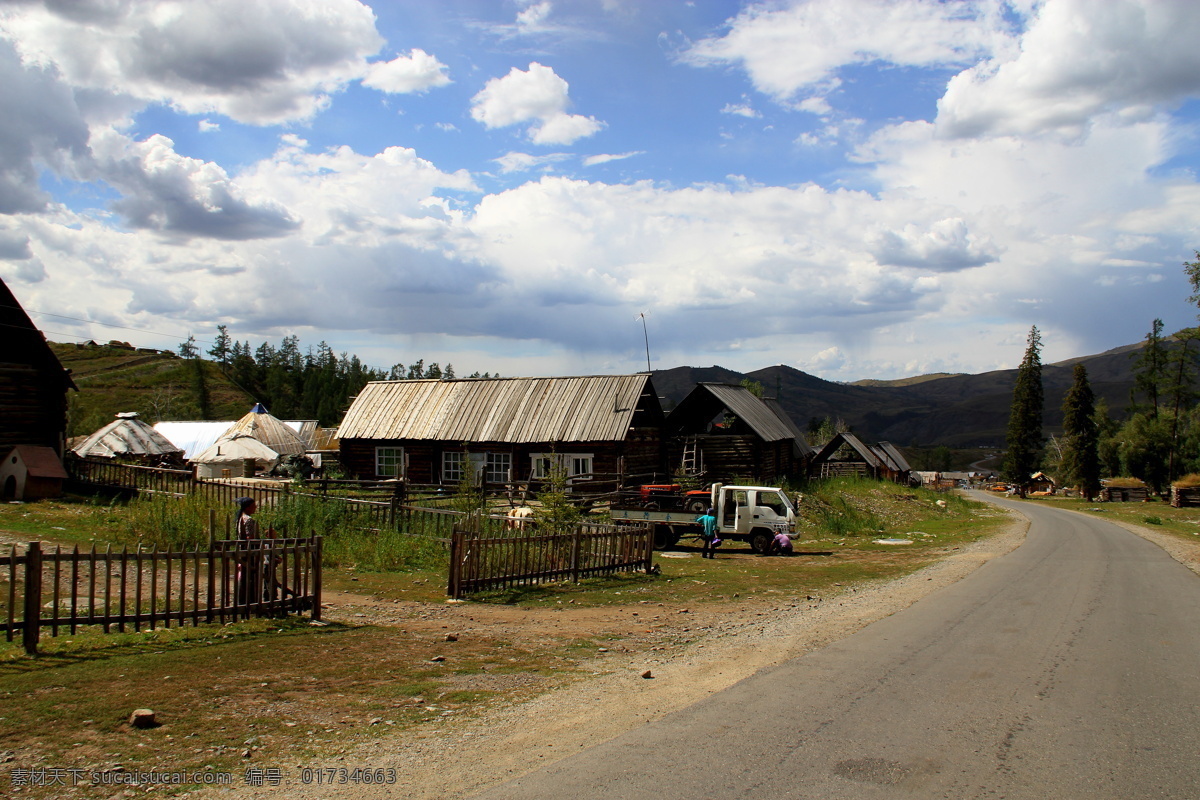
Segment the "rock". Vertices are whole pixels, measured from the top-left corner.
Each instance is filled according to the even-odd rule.
[[[133,727],[141,729],[147,729],[156,727],[155,713],[152,709],[141,708],[133,711],[129,719],[129,724]]]
[[[654,677],[651,670],[647,670],[641,673],[641,677],[644,679],[651,679]]]
[[[459,637],[455,634],[450,633],[445,635],[445,641],[450,642],[457,642]]]
[[[438,655],[430,659],[431,662],[443,662],[446,660],[444,656]]]

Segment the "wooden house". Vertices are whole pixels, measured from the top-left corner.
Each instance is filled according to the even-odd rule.
[[[0,463],[0,495],[5,500],[33,500],[61,496],[64,482],[68,477],[57,453],[51,447],[30,445],[17,445],[9,450]]]
[[[1102,488],[1100,494],[1100,500],[1107,502],[1147,502],[1150,498],[1149,487],[1143,482],[1138,479],[1124,478],[1116,478],[1102,481]]]
[[[546,481],[558,466],[573,485],[590,484],[590,488],[603,489],[631,482],[653,482],[664,477],[661,431],[664,415],[648,374],[614,376],[382,381],[369,383],[353,401],[338,431],[339,461],[348,472],[364,478],[403,478],[413,484],[436,484],[453,487],[467,481],[493,489]]]
[[[1031,493],[1044,494],[1054,494],[1058,486],[1052,477],[1043,472],[1039,471],[1031,475],[1027,487],[1027,491]]]
[[[810,467],[810,476],[822,478],[849,475],[869,476],[877,479],[909,484],[917,480],[911,467],[897,447],[885,441],[870,447],[851,432],[843,432],[837,434],[819,450],[813,458]]]
[[[743,386],[700,382],[667,416],[665,428],[669,466],[672,472],[680,469],[709,483],[749,481],[771,483],[803,474],[807,460],[813,452],[802,434],[778,404],[760,399]]]
[[[4,331],[0,341],[0,453],[18,445],[50,447],[59,459],[63,457],[67,422],[67,391],[77,388],[40,332],[4,283],[0,280],[0,326]]]

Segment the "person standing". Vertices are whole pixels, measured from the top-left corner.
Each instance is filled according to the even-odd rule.
[[[702,531],[701,536],[703,541],[702,552],[702,558],[715,558],[715,548],[719,541],[717,538],[717,520],[714,514],[714,509],[708,508],[705,513],[695,520],[702,525]]]
[[[237,601],[239,605],[248,605],[268,598],[268,587],[272,585],[271,565],[261,553],[261,543],[254,545],[254,550],[245,551],[239,550],[236,580]],[[261,533],[259,525],[253,516],[257,509],[256,501],[250,497],[243,497],[236,500],[238,508],[234,528],[237,539],[242,542],[257,542],[264,538],[274,539],[275,535],[274,528],[268,528],[265,536]]]

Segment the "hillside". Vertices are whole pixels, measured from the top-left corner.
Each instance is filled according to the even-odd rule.
[[[696,382],[711,381],[737,383],[746,378],[761,383],[767,396],[778,396],[782,406],[802,429],[826,417],[840,418],[867,440],[888,441],[904,446],[1003,447],[1016,370],[993,371],[976,375],[923,376],[923,380],[878,381],[844,384],[827,381],[781,364],[743,374],[717,366],[706,368],[683,367],[654,372],[655,385],[669,407],[680,401]],[[1097,398],[1104,398],[1115,417],[1127,406],[1133,385],[1131,354],[1141,346],[1134,345],[1043,366],[1046,434],[1061,431],[1063,397],[1073,381],[1073,365],[1084,363]]]
[[[68,392],[68,436],[88,435],[113,420],[115,413],[134,411],[151,424],[160,420],[217,419],[238,419],[253,405],[253,398],[230,382],[212,362],[201,360],[191,361],[179,358],[175,354],[107,346],[79,346],[72,344],[49,343],[64,368],[69,370],[79,392]],[[200,374],[207,394],[207,416],[202,411]]]

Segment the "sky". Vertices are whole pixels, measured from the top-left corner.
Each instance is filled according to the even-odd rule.
[[[509,376],[610,374],[713,364],[744,372],[781,363],[835,381],[1010,368],[1019,364],[1031,325],[1041,330],[1045,363],[1095,353],[1142,340],[1158,317],[1169,333],[1197,321],[1182,265],[1200,246],[1200,4],[1191,0],[791,0],[722,3],[717,0],[329,0],[0,0],[0,275],[51,341],[119,340],[172,350],[190,335],[206,350],[220,325],[253,347],[297,335],[303,348],[323,343],[383,369],[417,360]]]

